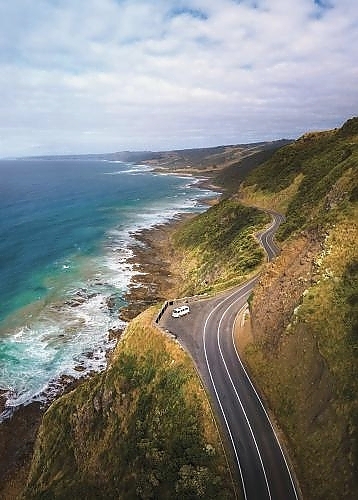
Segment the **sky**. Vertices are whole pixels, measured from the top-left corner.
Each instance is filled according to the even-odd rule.
[[[7,0],[0,0],[0,157],[47,154],[100,153],[127,150],[163,150],[233,144],[298,137],[307,131],[335,128],[358,112],[358,2],[354,0]]]

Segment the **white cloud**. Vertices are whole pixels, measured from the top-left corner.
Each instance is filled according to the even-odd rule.
[[[259,0],[255,1],[213,0],[164,1],[160,0],[14,0],[0,4],[0,156],[54,152],[84,152],[126,149],[188,147],[296,136],[307,129],[335,127],[347,118],[357,113],[358,101],[356,50],[358,43],[358,5],[352,0],[300,0]]]

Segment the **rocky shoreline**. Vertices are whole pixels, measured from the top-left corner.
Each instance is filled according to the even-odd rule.
[[[128,306],[121,309],[119,317],[125,321],[129,321],[151,305],[165,300],[176,295],[179,287],[178,278],[175,273],[175,267],[173,264],[175,260],[175,250],[172,246],[170,239],[172,232],[185,220],[192,217],[192,214],[178,216],[169,222],[155,226],[151,228],[141,230],[133,234],[135,241],[131,248],[133,256],[130,260],[138,274],[134,275],[129,285],[128,290],[125,296]]]
[[[119,311],[119,318],[126,322],[132,319],[151,305],[165,300],[172,297],[176,297],[180,288],[180,280],[177,271],[175,252],[171,242],[171,235],[182,222],[196,216],[192,213],[179,214],[168,222],[145,229],[140,230],[132,234],[135,241],[131,247],[133,255],[130,261],[134,268],[138,273],[133,276],[128,288],[125,298],[127,305]],[[37,433],[44,413],[50,404],[31,403],[16,410],[12,417],[0,424],[0,497],[4,500],[12,500],[19,497],[26,483]],[[61,395],[72,390],[89,378],[87,376],[82,378],[70,380],[64,379],[58,383],[62,386]],[[210,178],[200,180],[196,186],[218,192],[217,198],[205,200],[208,206],[217,202],[221,193],[220,188],[211,184]],[[109,331],[110,337],[119,339],[123,332],[122,328]],[[0,411],[5,403],[4,395],[0,393]]]
[[[149,306],[176,294],[178,287],[178,282],[173,271],[173,249],[169,237],[182,221],[193,216],[193,214],[185,214],[178,216],[169,222],[133,233],[136,242],[132,245],[133,256],[131,262],[138,273],[132,279],[125,297],[128,305],[119,311],[119,317],[125,321],[129,321]],[[18,498],[25,484],[29,470],[34,445],[43,414],[48,406],[37,403],[32,403],[16,410],[12,417],[0,424],[0,497],[4,500]],[[63,381],[63,392],[68,392],[84,381],[85,379],[72,381]],[[110,331],[110,336],[119,338],[123,331]],[[0,394],[0,407],[4,405],[4,394]]]
[[[15,410],[11,417],[0,423],[0,498],[3,500],[13,500],[20,497],[23,487],[25,486],[31,462],[33,450],[38,430],[40,426],[43,415],[51,403],[33,402],[27,405],[21,406]],[[64,377],[57,382],[57,386],[62,386],[57,398],[68,392],[69,392],[89,378],[88,374],[86,377],[75,379]],[[0,395],[0,411],[4,410],[6,392],[4,390]]]

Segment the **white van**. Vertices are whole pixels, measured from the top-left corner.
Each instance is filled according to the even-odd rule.
[[[185,315],[189,313],[190,313],[190,311],[189,306],[185,305],[186,306],[182,306],[175,308],[172,312],[172,317],[177,318]]]

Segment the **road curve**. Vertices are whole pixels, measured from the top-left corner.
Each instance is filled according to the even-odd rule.
[[[235,466],[242,485],[245,500],[298,500],[299,496],[293,477],[284,454],[264,406],[245,369],[234,343],[234,326],[239,311],[246,305],[247,299],[259,277],[255,277],[248,282],[213,299],[190,303],[191,314],[178,320],[171,317],[170,306],[161,320],[161,326],[178,336],[179,340],[189,352],[193,358],[204,382],[213,398],[214,403],[231,447]],[[283,216],[274,212],[269,212],[273,219],[271,225],[257,237],[265,249],[270,260],[278,254],[279,250],[273,238]]]

